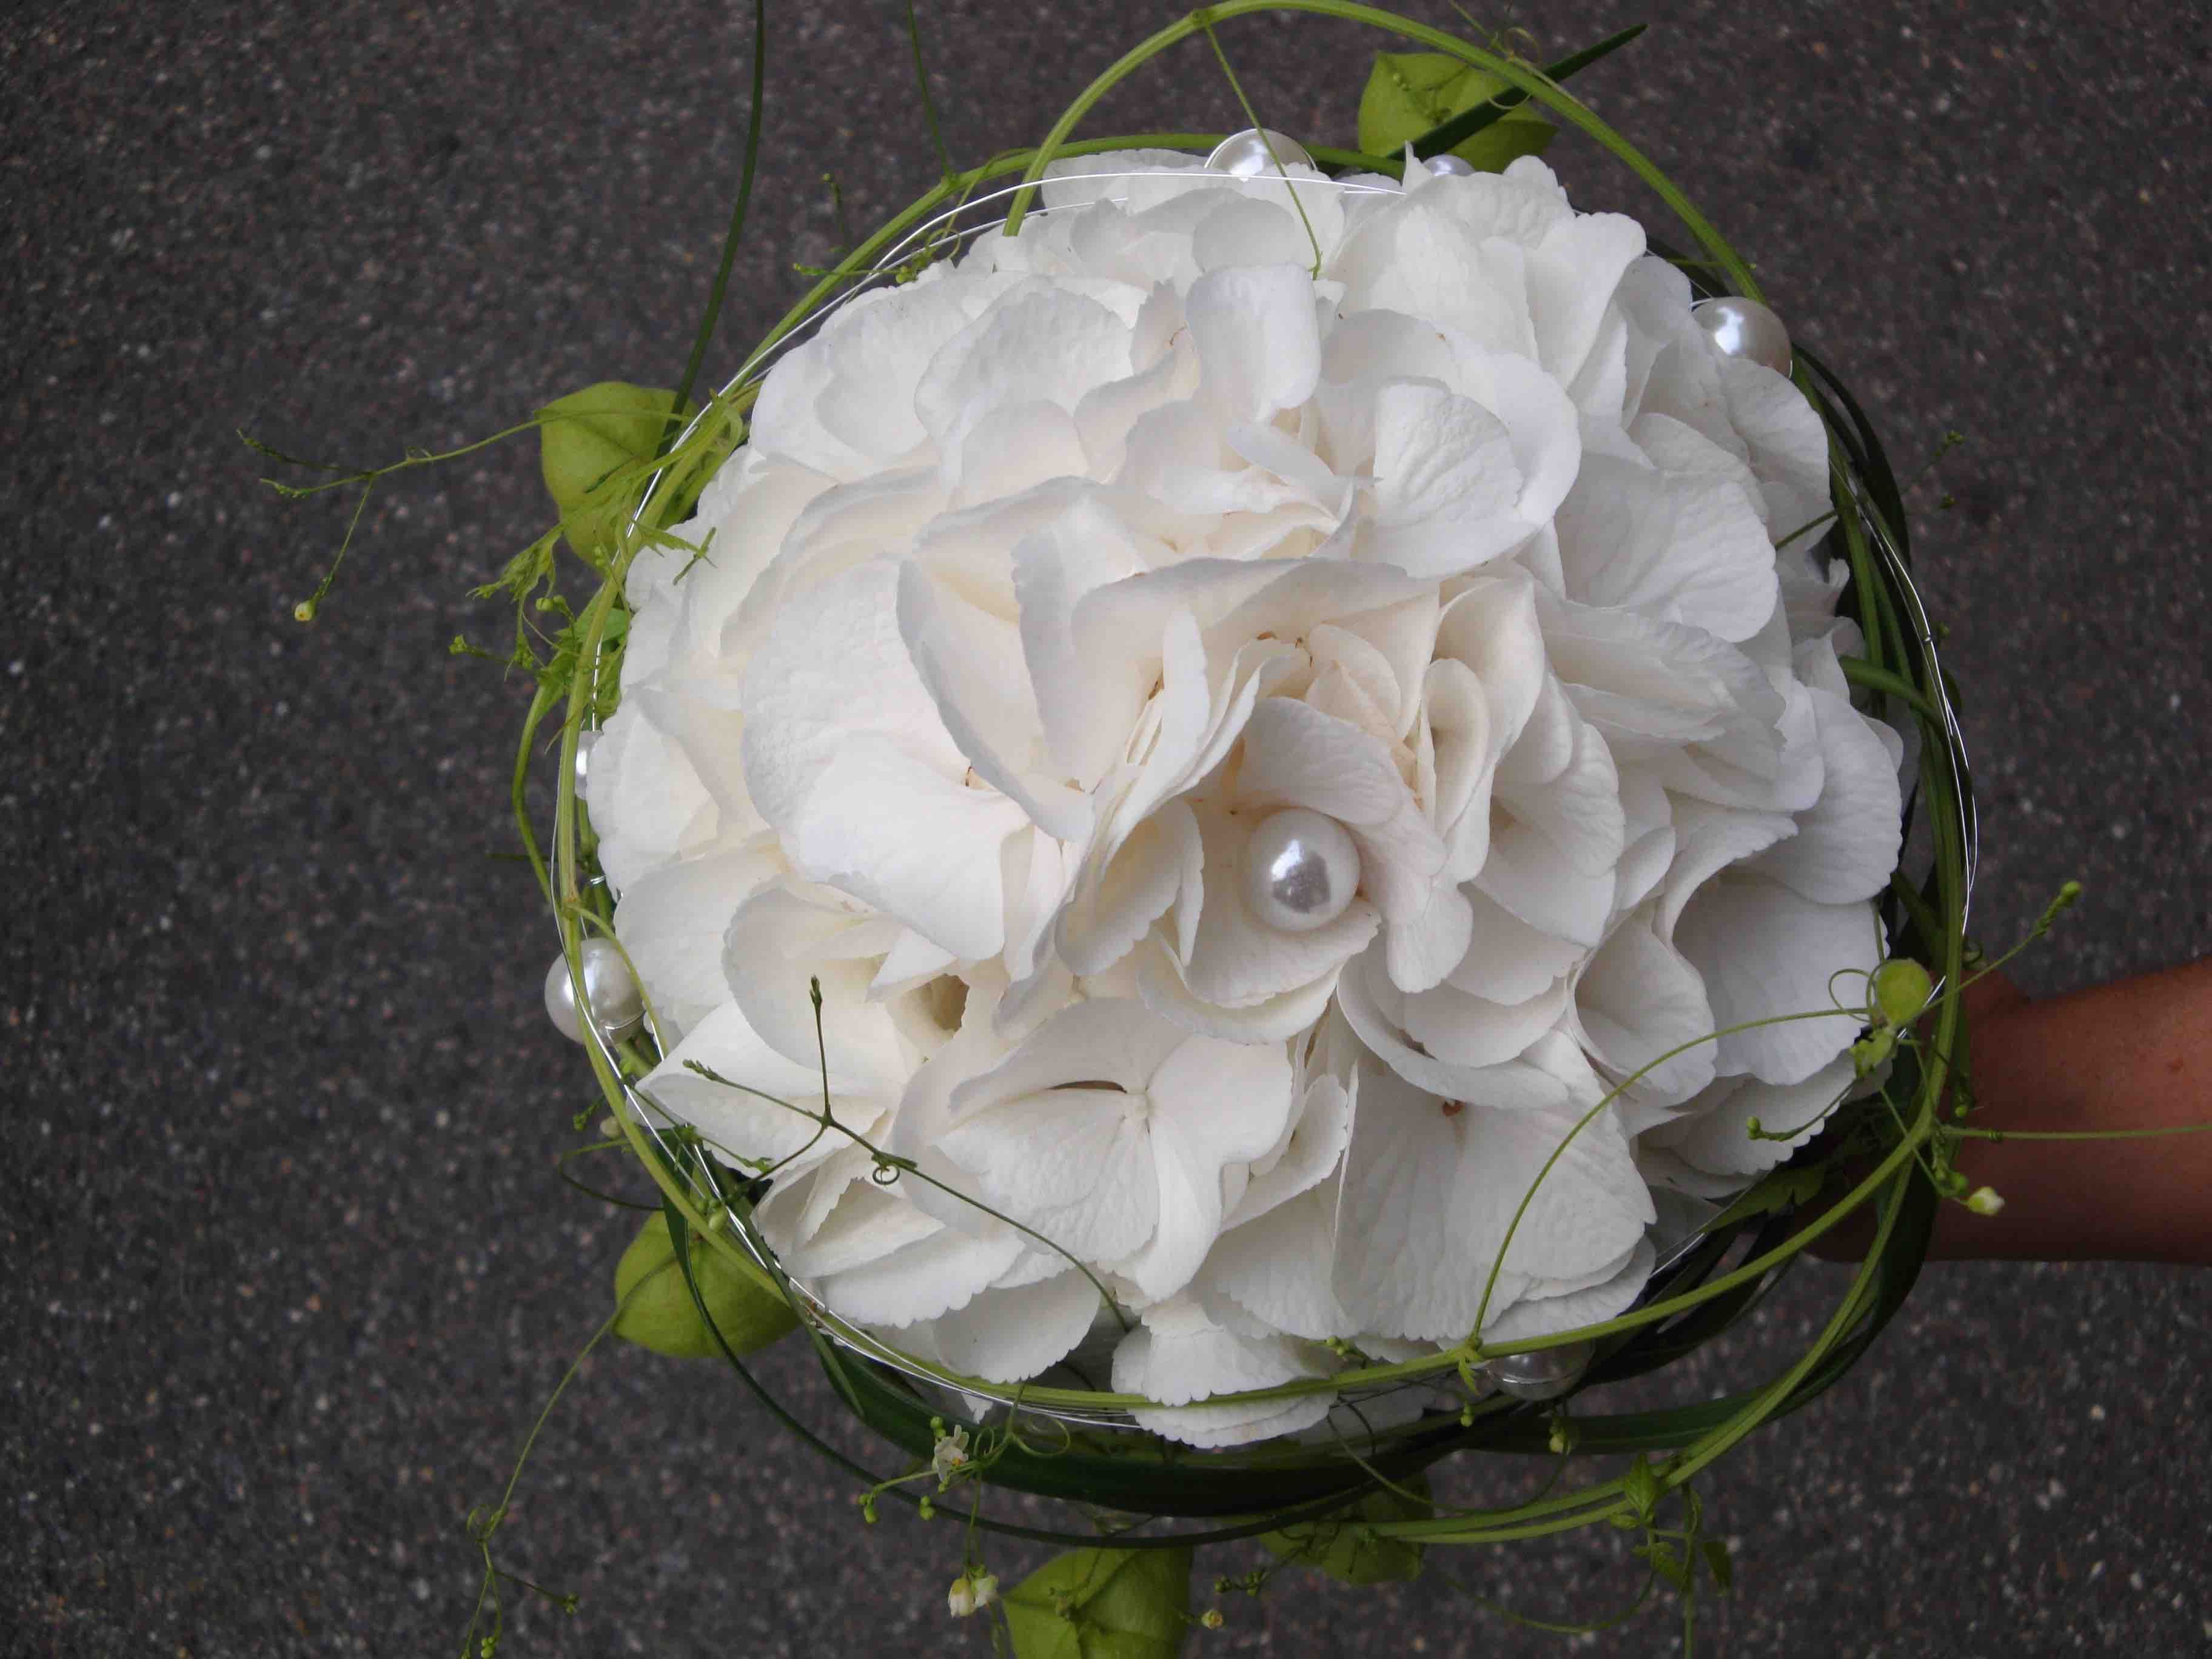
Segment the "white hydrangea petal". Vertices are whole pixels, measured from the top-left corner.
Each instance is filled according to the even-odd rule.
[[[812,1288],[838,1315],[857,1324],[898,1328],[933,1320],[966,1306],[1023,1253],[1025,1240],[1010,1230],[996,1237],[979,1237],[946,1227],[856,1268],[827,1276]]]
[[[1197,820],[1186,803],[1171,799],[1141,821],[1109,858],[1096,886],[1072,894],[1058,923],[1057,945],[1060,956],[1075,972],[1095,975],[1120,960],[1181,896],[1202,884],[1203,848]],[[1187,960],[1194,945],[1198,909],[1187,904],[1176,949]]]
[[[1147,1089],[1154,1072],[1184,1040],[1183,1034],[1164,1024],[1137,1004],[1125,1000],[1096,1000],[1078,1004],[1057,1013],[1011,1054],[954,1090],[951,1104],[956,1114],[1072,1083],[1107,1081],[1133,1094]]]
[[[1771,544],[1748,498],[1733,483],[1709,477],[1673,477],[1603,455],[1585,455],[1576,486],[1561,504],[1556,520],[1569,597],[1586,605],[1632,609],[1661,619],[1688,623],[1732,642],[1749,638],[1772,616],[1779,596]]]
[[[1533,1065],[1518,1060],[1480,1066],[1461,1066],[1433,1056],[1414,1045],[1379,1006],[1378,992],[1388,985],[1387,972],[1370,957],[1355,959],[1338,981],[1338,1005],[1364,1045],[1395,1073],[1411,1084],[1448,1099],[1479,1102],[1504,1109],[1559,1108],[1567,1103],[1568,1090],[1561,1081]]]
[[[1203,159],[1176,149],[1136,149],[1057,158],[1047,165],[1041,194],[1045,205],[1051,210],[1072,210],[1090,204],[1112,201],[1128,193],[1128,173],[1144,172],[1171,175],[1183,172],[1198,173],[1203,170]]]
[[[901,636],[897,611],[898,566],[875,559],[789,600],[780,612],[745,675],[744,779],[752,799],[768,822],[787,833],[798,825],[821,778],[857,733],[888,735],[914,762],[951,780],[962,775],[968,763],[945,732]]]
[[[1522,1056],[1539,1036],[1556,1024],[1568,1005],[1569,986],[1565,977],[1516,1005],[1474,998],[1449,983],[1400,999],[1397,1023],[1428,1054],[1443,1061],[1470,1068],[1499,1066]],[[1376,1000],[1389,1011],[1389,988],[1375,986]]]
[[[1662,1103],[1684,1102],[1711,1082],[1718,1061],[1717,1044],[1701,1041],[1717,1029],[1702,978],[1680,953],[1657,936],[1649,915],[1641,912],[1625,920],[1589,963],[1577,981],[1575,1013],[1589,1051],[1618,1079],[1636,1078],[1632,1091],[1644,1099]]]
[[[750,1159],[787,1160],[781,1172],[793,1176],[844,1147],[845,1137],[822,1130],[823,1085],[819,1069],[799,1065],[769,1046],[733,1004],[725,1003],[704,1018],[638,1085],[641,1094],[668,1117],[696,1127],[719,1154]],[[843,1092],[833,1072],[830,1103],[842,1118],[858,1124],[881,1117],[882,1105]],[[716,1081],[690,1068],[700,1064],[724,1081]]]
[[[1131,326],[1097,299],[1031,281],[1010,289],[933,356],[913,394],[913,415],[943,455],[957,452],[967,430],[993,409],[1039,401],[1071,414],[1091,388],[1131,374]]]
[[[1447,983],[1472,996],[1508,1005],[1525,1002],[1563,976],[1582,957],[1584,949],[1568,939],[1540,931],[1512,915],[1484,893],[1468,894],[1471,929],[1468,948],[1459,963],[1447,975]]]
[[[1139,1248],[1163,1219],[1152,1175],[1155,1152],[1141,1121],[1129,1113],[1130,1097],[1109,1089],[1076,1088],[1039,1091],[1017,1100],[966,1112],[938,1141],[945,1156],[975,1176],[984,1199],[1021,1226],[1081,1261],[1114,1261]]]
[[[1692,1102],[1690,1114],[1646,1133],[1644,1143],[1668,1150],[1697,1170],[1741,1180],[1759,1175],[1785,1161],[1794,1148],[1814,1137],[1856,1079],[1850,1057],[1844,1054],[1798,1083],[1769,1084],[1754,1078],[1725,1080],[1709,1091],[1710,1099]],[[1748,1127],[1754,1118],[1761,1127],[1761,1138],[1753,1139]]]
[[[1613,872],[1624,848],[1626,827],[1618,770],[1605,738],[1574,708],[1556,680],[1550,680],[1538,698],[1535,713],[1520,741],[1501,758],[1493,787],[1493,799],[1519,826],[1542,836],[1579,874],[1592,876]]]
[[[787,1242],[779,1235],[769,1203],[757,1211],[763,1231],[787,1273],[804,1285],[819,1285],[836,1274],[855,1271],[939,1233],[943,1225],[861,1174],[843,1184],[832,1210],[805,1240]],[[829,1184],[830,1167],[826,1164],[805,1179],[817,1188]],[[871,1166],[866,1153],[856,1151],[835,1155],[833,1162],[856,1158],[864,1170]]]
[[[1256,1160],[1249,1183],[1224,1218],[1224,1229],[1237,1228],[1322,1182],[1336,1167],[1350,1134],[1351,1097],[1344,1083],[1332,1075],[1312,1078],[1304,1087],[1296,1122],[1271,1163]]]
[[[1088,831],[1090,804],[1080,793],[1032,771],[1042,739],[1042,718],[1025,670],[1018,627],[941,590],[921,568],[910,562],[899,568],[899,625],[913,664],[949,734],[981,780],[1019,805],[1033,822],[1060,840],[1076,840]]]
[[[1198,225],[1191,240],[1191,254],[1201,271],[1211,272],[1234,266],[1309,265],[1313,258],[1312,240],[1294,213],[1279,204],[1250,197],[1237,196],[1215,209]]]
[[[1386,1072],[1362,1072],[1353,1135],[1346,1157],[1336,1229],[1333,1292],[1361,1329],[1442,1342],[1457,1340],[1471,1331],[1490,1267],[1468,1255],[1450,1218],[1458,1198],[1462,1133],[1445,1101]],[[1501,1273],[1496,1299],[1504,1306],[1521,1291],[1521,1278]]]
[[[1191,286],[1183,310],[1201,365],[1201,395],[1230,421],[1262,421],[1306,401],[1320,374],[1320,341],[1311,301],[1311,283],[1305,271],[1294,265],[1237,266],[1212,271]]]
[[[1618,1317],[1633,1305],[1650,1278],[1656,1257],[1650,1238],[1641,1238],[1618,1267],[1597,1282],[1569,1289],[1553,1289],[1551,1281],[1539,1280],[1531,1284],[1526,1296],[1486,1322],[1482,1336],[1486,1342],[1497,1344],[1554,1335]]]
[[[1316,1341],[1354,1335],[1358,1325],[1337,1299],[1334,1288],[1335,1188],[1333,1183],[1312,1188],[1224,1234],[1209,1255],[1198,1288],[1202,1297],[1227,1297],[1256,1320],[1291,1335]]]
[[[1250,1336],[1213,1321],[1193,1297],[1179,1297],[1146,1310],[1142,1322],[1115,1351],[1111,1379],[1115,1391],[1139,1394],[1163,1404],[1133,1413],[1140,1427],[1204,1449],[1235,1445],[1305,1429],[1326,1417],[1335,1396],[1327,1392],[1247,1404],[1194,1405],[1213,1395],[1270,1388],[1302,1378],[1326,1376],[1334,1367],[1328,1352],[1280,1336]]]
[[[605,726],[593,751],[588,797],[601,867],[617,891],[624,890],[654,869],[706,848],[719,836],[720,815],[714,799],[680,746],[648,714],[641,699],[628,698]]]
[[[1772,876],[1809,899],[1833,904],[1872,896],[1886,887],[1898,860],[1901,843],[1902,799],[1895,758],[1875,723],[1833,693],[1808,688],[1818,722],[1824,769],[1821,793],[1816,803],[1796,816],[1797,835],[1757,855],[1751,866]]]
[[[848,736],[807,799],[805,812],[785,839],[803,873],[836,886],[896,916],[963,961],[996,955],[1006,941],[1006,907],[1000,870],[1000,844],[1030,826],[1021,806],[993,791],[965,788],[883,735]]]
[[[1864,1014],[1848,1011],[1855,999],[1863,1006],[1865,978],[1881,962],[1880,932],[1872,910],[1865,902],[1824,905],[1765,877],[1729,873],[1708,883],[1685,908],[1674,932],[1675,945],[1705,979],[1717,1024],[1723,1029],[1782,1015],[1814,1014],[1843,1002],[1847,1011],[1733,1032],[1719,1039],[1718,1066],[1723,1075],[1746,1071],[1770,1084],[1802,1082],[1827,1063],[1855,1037]]]
[[[722,966],[724,931],[739,906],[763,882],[782,872],[782,860],[774,846],[748,843],[658,868],[623,889],[614,917],[615,930],[660,1021],[663,1042],[672,1046],[689,1028],[729,996]]]
[[[1100,1303],[1097,1291],[1083,1273],[1069,1269],[1041,1280],[1015,1287],[994,1286],[980,1292],[963,1307],[939,1316],[931,1322],[929,1339],[940,1362],[953,1370],[994,1382],[1012,1383],[1036,1376],[1071,1353],[1087,1334]]]
[[[761,885],[732,912],[719,943],[718,967],[724,983],[751,1029],[792,1064],[806,1069],[819,1066],[826,1054],[833,1085],[862,1087],[895,1096],[902,1088],[910,1064],[889,1008],[871,995],[877,957],[865,946],[855,955],[854,933],[878,931],[881,920],[848,896],[780,876]],[[810,988],[818,982],[823,998],[819,1041]]]
[[[1179,966],[1163,951],[1156,948],[1135,953],[1136,991],[1146,1006],[1185,1030],[1231,1042],[1253,1043],[1283,1042],[1311,1027],[1322,1014],[1337,986],[1340,969],[1335,967],[1306,982],[1240,1006],[1226,1006],[1200,997],[1188,986]]]
[[[1599,942],[1612,910],[1616,880],[1610,871],[1593,875],[1578,870],[1548,836],[1510,817],[1494,824],[1487,859],[1474,884],[1480,892],[1531,929],[1589,949]]]
[[[1747,447],[1751,466],[1766,493],[1776,532],[1785,534],[1827,507],[1829,489],[1828,434],[1808,399],[1790,380],[1762,364],[1741,359],[1721,359],[1718,370],[1729,422]]]
[[[1617,214],[1577,215],[1553,222],[1530,253],[1526,263],[1531,312],[1535,324],[1538,361],[1561,383],[1573,381],[1589,356],[1621,277],[1645,248],[1644,231],[1636,221]]]
[[[1478,404],[1435,384],[1401,382],[1383,386],[1376,402],[1375,495],[1373,556],[1418,575],[1455,575],[1510,550],[1533,529],[1514,512],[1524,483],[1504,422]]]

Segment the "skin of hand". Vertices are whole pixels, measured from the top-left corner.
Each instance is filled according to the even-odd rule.
[[[2052,998],[2032,998],[2000,972],[1971,983],[1964,994],[1974,1110],[1962,1127],[1977,1131],[2069,1133],[2179,1128],[2212,1121],[2212,957],[2203,961]],[[1952,1201],[1941,1206],[1929,1251],[1932,1259],[2113,1260],[2212,1265],[2212,1132],[2104,1140],[1988,1139],[1971,1135],[1960,1143],[1955,1163],[1973,1188],[1990,1187],[2005,1200],[1999,1214],[1982,1217]],[[1814,1252],[1830,1260],[1857,1260],[1872,1232],[1870,1212],[1823,1236]]]

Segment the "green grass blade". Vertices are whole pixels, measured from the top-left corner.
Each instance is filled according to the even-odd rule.
[[[1492,125],[1528,100],[1530,94],[1516,87],[1501,92],[1492,99],[1445,121],[1411,141],[1416,158],[1424,160],[1448,151]],[[1638,23],[1547,67],[1542,73],[1553,82],[1562,82],[1641,35],[1648,26]]]

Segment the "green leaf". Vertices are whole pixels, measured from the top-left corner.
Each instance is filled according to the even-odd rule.
[[[1623,1493],[1635,1507],[1640,1517],[1649,1519],[1657,1504],[1663,1491],[1658,1477],[1644,1455],[1638,1452],[1623,1477]]]
[[[1413,1580],[1421,1571],[1424,1547],[1412,1540],[1376,1535],[1367,1528],[1368,1522],[1432,1519],[1433,1505],[1428,1502],[1426,1475],[1416,1475],[1405,1484],[1422,1495],[1419,1500],[1387,1488],[1373,1492],[1338,1516],[1263,1534],[1261,1541],[1282,1561],[1310,1567],[1348,1584],[1360,1585]]]
[[[1752,1216],[1778,1211],[1788,1205],[1808,1203],[1819,1194],[1826,1175],[1821,1164],[1778,1168],[1743,1194],[1703,1230],[1715,1231]]]
[[[1680,1592],[1688,1593],[1692,1583],[1692,1568],[1673,1547],[1664,1542],[1655,1541],[1649,1547],[1647,1558],[1651,1567],[1662,1580]]]
[[[617,1336],[671,1358],[712,1358],[721,1352],[703,1322],[677,1262],[665,1212],[656,1211],[647,1221],[617,1266],[615,1292],[618,1304],[629,1297],[613,1328]],[[731,1349],[742,1355],[764,1348],[795,1328],[798,1317],[781,1298],[728,1262],[703,1239],[689,1238],[691,1272],[707,1310]]]
[[[1716,1583],[1724,1595],[1733,1589],[1733,1569],[1729,1550],[1724,1541],[1715,1539],[1699,1540],[1698,1546],[1700,1556]]]
[[[1189,1578],[1194,1552],[1188,1548],[1135,1551],[1085,1548],[1057,1556],[1006,1594],[1003,1601],[1017,1659],[1175,1659],[1189,1628]]]
[[[1511,89],[1506,81],[1448,54],[1427,52],[1379,52],[1358,107],[1358,148],[1377,155],[1395,155],[1435,127]],[[1515,108],[1449,149],[1482,171],[1501,171],[1519,156],[1542,153],[1558,131],[1552,124],[1526,108]]]
[[[581,514],[568,532],[570,547],[588,562],[600,564],[616,545],[645,475],[641,469],[626,489],[611,481],[617,471],[633,462],[647,459],[696,411],[688,404],[672,423],[673,392],[607,380],[564,396],[538,410],[541,468],[544,482],[564,518]],[[664,492],[662,509],[653,515],[657,526],[677,522],[673,510],[682,505]]]

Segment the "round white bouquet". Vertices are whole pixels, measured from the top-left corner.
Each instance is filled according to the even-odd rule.
[[[1396,1357],[1465,1339],[1547,1335],[1620,1314],[1653,1268],[1657,1189],[1717,1197],[1780,1161],[1847,1091],[1863,1012],[1788,1023],[1881,960],[1873,898],[1899,860],[1900,739],[1854,708],[1838,659],[1862,645],[1798,532],[1827,510],[1827,434],[1802,393],[1772,366],[1723,350],[1633,220],[1577,211],[1546,165],[1334,181],[1296,161],[1239,178],[1174,151],[1063,161],[1022,225],[846,305],[766,376],[745,437],[683,526],[630,562],[621,702],[593,752],[586,797],[621,941],[657,1012],[665,1057],[639,1091],[729,1162],[775,1172],[757,1224],[787,1271],[838,1316],[957,1372],[1001,1384],[1036,1377],[1108,1328],[1113,1387],[1159,1403],[1139,1423],[1202,1446],[1305,1429],[1328,1412],[1325,1392],[1234,1407],[1191,1402],[1335,1370],[1332,1339]],[[933,1178],[875,1180],[875,1147]],[[839,1134],[789,1103],[821,1099],[825,1081]]]
[[[1942,1102],[1957,1060],[1975,823],[1961,742],[1907,563],[1901,499],[1875,433],[1838,380],[1792,343],[1736,256],[1656,170],[1556,83],[1625,36],[1542,71],[1348,0],[1289,0],[1437,48],[1377,63],[1355,152],[1307,150],[1271,131],[1067,143],[1097,97],[1161,50],[1273,0],[1231,0],[1165,27],[1100,76],[1041,144],[946,179],[844,259],[708,404],[609,382],[540,410],[546,476],[563,516],[494,586],[568,618],[548,658],[517,645],[538,681],[514,784],[522,839],[562,927],[548,1006],[586,1049],[620,1131],[662,1201],[622,1264],[611,1331],[673,1353],[721,1356],[787,1420],[744,1356],[803,1323],[845,1403],[912,1462],[887,1477],[816,1441],[877,1498],[967,1490],[971,1514],[952,1612],[995,1608],[1019,1654],[1171,1653],[1189,1623],[1190,1547],[1263,1532],[1278,1554],[1360,1582],[1412,1575],[1426,1544],[1501,1542],[1602,1522],[1641,1531],[1638,1555],[1686,1596],[1727,1568],[1688,1483],[1746,1434],[1834,1382],[1910,1291],[1937,1196],[1966,1197]],[[1665,1366],[1740,1318],[1815,1237],[1871,1206],[1872,1243],[1837,1312],[1789,1371],[1747,1391],[1642,1413],[1570,1413],[1576,1391]],[[1630,218],[1572,207],[1522,99],[1582,126],[1678,210],[1703,257],[1671,255]],[[1472,1450],[1633,1455],[1615,1474],[1502,1508],[1435,1506],[1423,1471]],[[1087,1540],[983,1513],[988,1486],[1074,1498],[1113,1532],[1000,1598],[979,1536]],[[551,859],[540,854],[525,787],[539,735],[558,714],[562,761]],[[580,608],[559,596],[555,550],[563,532],[599,584]],[[1900,872],[1908,802],[1925,811],[1927,878]],[[1139,1531],[1166,1516],[1227,1517],[1211,1531]]]

